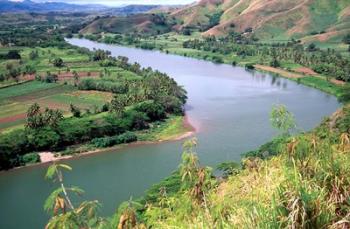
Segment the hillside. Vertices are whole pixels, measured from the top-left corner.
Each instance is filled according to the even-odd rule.
[[[111,16],[98,17],[92,22],[80,31],[80,33],[85,34],[108,33],[132,33],[136,32],[141,33],[163,33],[170,30],[170,27],[166,24],[168,23],[163,16],[155,14],[139,14],[135,15],[129,15],[125,17]]]
[[[194,149],[196,142],[187,142],[184,146],[183,160],[179,167],[179,171],[151,189],[140,203],[147,203],[145,209],[134,204],[137,219],[147,225],[147,228],[349,228],[349,180],[347,174],[349,170],[349,154],[350,140],[347,131],[349,124],[349,107],[345,106],[325,121],[320,126],[310,133],[288,138],[279,137],[255,151],[249,152],[240,164],[227,162],[220,165],[218,169],[224,171],[223,178],[218,180],[212,179],[212,169],[205,167],[201,167]],[[125,203],[120,208],[115,217],[121,219],[125,213],[130,211]]]
[[[334,1],[324,0],[296,0],[292,1],[288,0],[202,0],[200,2],[172,12],[172,15],[183,22],[177,29],[181,29],[185,27],[203,27],[210,26],[211,28],[204,30],[204,35],[225,35],[232,31],[243,32],[252,30],[255,35],[262,39],[268,40],[272,39],[277,40],[282,40],[293,37],[298,39],[327,41],[339,38],[350,31],[350,2],[346,0],[338,0]],[[216,23],[212,26],[210,23]]]

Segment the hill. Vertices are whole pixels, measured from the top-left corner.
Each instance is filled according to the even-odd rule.
[[[200,2],[190,5],[179,10],[174,11],[171,15],[180,20],[181,24],[175,29],[182,29],[186,27],[201,29],[205,35],[224,35],[233,31],[240,32],[252,32],[258,37],[265,40],[282,40],[292,38],[323,41],[338,40],[345,34],[350,31],[350,2],[346,0],[336,0],[334,1],[324,0],[229,0],[201,0]]]
[[[97,17],[88,25],[81,30],[80,33],[85,34],[95,34],[104,32],[105,33],[132,33],[136,32],[141,33],[157,34],[166,32],[170,30],[170,26],[168,21],[163,15],[155,14],[137,14],[135,15],[129,15],[124,17],[118,16],[111,16]]]

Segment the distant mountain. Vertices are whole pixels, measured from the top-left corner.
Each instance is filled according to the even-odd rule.
[[[158,8],[162,6],[159,5],[127,5],[127,6],[116,8],[111,8],[104,11],[103,13],[110,15],[125,15],[138,14],[150,11]]]
[[[224,35],[233,31],[240,32],[254,33],[258,38],[269,40],[284,40],[292,37],[309,41],[329,41],[338,40],[346,34],[350,32],[350,0],[202,0],[197,3],[185,7],[172,12],[171,15],[182,22],[175,28],[179,30],[186,28],[200,28],[204,35]]]
[[[18,2],[5,0],[0,0],[0,12],[43,12],[56,11],[54,12],[61,11],[69,12],[90,11],[97,11],[106,10],[109,8],[101,5],[94,5],[90,4],[86,5],[81,5],[71,4],[60,2],[47,2],[39,3],[33,2],[29,0],[19,1]]]

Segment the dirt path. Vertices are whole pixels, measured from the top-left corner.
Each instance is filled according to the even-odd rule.
[[[296,73],[294,73],[284,70],[268,66],[262,65],[254,65],[256,69],[257,69],[270,72],[279,74],[283,76],[283,77],[296,79],[305,77],[304,75]]]
[[[316,72],[309,68],[305,67],[300,67],[294,70],[295,72],[307,75],[313,75],[311,76],[318,75]]]

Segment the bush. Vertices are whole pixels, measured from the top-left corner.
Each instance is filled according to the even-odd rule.
[[[109,147],[120,144],[129,143],[137,141],[137,135],[131,132],[127,132],[118,136],[106,137],[100,138],[96,138],[91,141],[91,144],[99,148],[104,148]]]
[[[116,142],[115,137],[105,137],[101,138],[96,138],[91,141],[91,144],[98,148],[103,148],[110,147],[116,144]]]
[[[24,154],[26,155],[22,156],[22,162],[24,165],[37,163],[40,162],[40,157],[38,153],[27,153],[29,154]]]
[[[62,59],[60,58],[55,58],[53,61],[53,65],[56,67],[63,67],[64,64]]]
[[[246,69],[249,70],[254,70],[255,68],[253,64],[251,63],[247,63],[245,66]]]
[[[124,113],[122,118],[131,126],[131,129],[140,130],[145,129],[149,127],[148,124],[149,119],[147,115],[145,113],[136,111],[137,110],[129,110],[125,112]]]
[[[276,59],[275,58],[270,62],[270,66],[276,68],[280,67],[280,62]]]
[[[155,44],[153,43],[141,43],[140,48],[143,49],[152,50],[156,48]]]
[[[53,130],[50,128],[47,127],[36,130],[28,130],[27,133],[27,137],[28,143],[33,149],[38,150],[43,150],[50,149],[50,150],[54,149],[59,145],[60,141],[60,136]]]
[[[127,143],[129,143],[137,141],[137,137],[135,133],[131,132],[127,132],[118,136],[118,144]]]
[[[72,104],[70,104],[70,110],[73,116],[78,118],[81,117],[81,113],[80,109],[76,106]]]
[[[148,101],[142,102],[136,105],[134,109],[137,111],[145,113],[151,121],[155,121],[164,119],[166,115],[165,112],[164,108],[158,103],[157,103],[152,100]]]
[[[165,112],[172,113],[178,115],[182,115],[184,112],[183,108],[183,104],[180,100],[180,99],[173,96],[164,96],[159,99],[160,104],[164,107]]]
[[[58,80],[58,76],[55,74],[49,74],[44,78],[44,82],[49,83],[56,83]]]
[[[18,51],[19,50],[11,50],[7,53],[6,58],[7,59],[21,59],[21,57]]]
[[[224,62],[222,57],[220,56],[213,56],[212,59],[215,63],[223,63]]]

